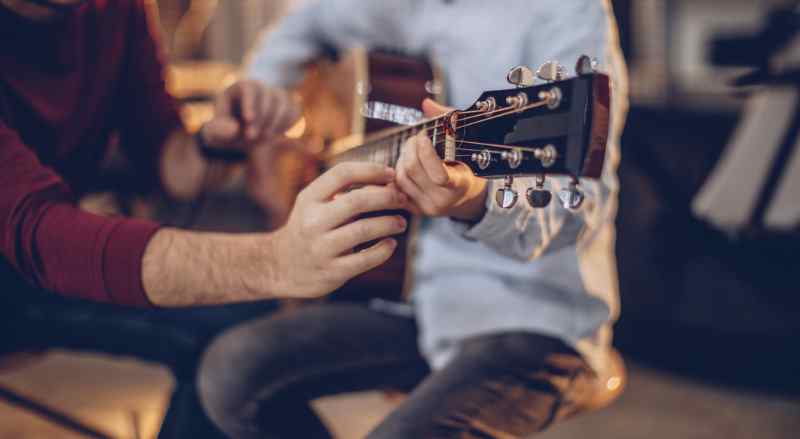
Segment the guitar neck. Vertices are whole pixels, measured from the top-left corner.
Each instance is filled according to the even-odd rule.
[[[434,145],[438,155],[443,159],[448,159],[450,155],[454,156],[455,154],[449,154],[444,129],[441,122],[444,117],[438,117],[412,126],[392,128],[380,131],[370,136],[364,144],[354,147],[343,152],[332,156],[328,159],[329,167],[340,163],[349,162],[368,162],[382,164],[388,166],[395,167],[399,158],[402,146],[407,140],[425,130]]]

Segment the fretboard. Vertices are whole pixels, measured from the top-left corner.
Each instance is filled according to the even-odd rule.
[[[454,160],[455,154],[447,145],[452,142],[446,142],[445,131],[441,124],[442,118],[438,117],[412,126],[386,129],[371,135],[364,144],[350,149],[334,156],[328,160],[330,166],[345,162],[370,162],[382,164],[388,166],[395,167],[400,156],[401,149],[407,140],[422,131],[426,131],[441,159]]]

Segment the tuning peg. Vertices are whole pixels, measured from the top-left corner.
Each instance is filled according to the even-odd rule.
[[[476,103],[476,107],[479,111],[488,112],[494,111],[497,107],[496,99],[491,96],[486,99],[478,101]]]
[[[501,153],[501,159],[507,161],[510,168],[514,169],[518,168],[521,164],[523,159],[523,153],[521,149],[517,148],[513,148],[513,149],[509,151],[505,151]]]
[[[563,79],[564,73],[564,67],[556,61],[548,61],[540,66],[536,73],[536,76],[541,79],[548,82],[558,81]]]
[[[491,153],[488,149],[484,149],[477,153],[473,153],[470,160],[478,165],[479,169],[484,170],[488,168],[491,163]]]
[[[554,145],[548,144],[543,148],[539,148],[535,149],[534,153],[534,157],[540,161],[543,167],[548,168],[554,165],[558,158],[558,152]]]
[[[507,176],[504,183],[504,187],[497,190],[495,196],[495,200],[499,207],[506,209],[509,209],[515,206],[517,202],[518,198],[518,192],[512,188],[513,182],[513,176]]]
[[[585,55],[581,55],[578,60],[576,64],[575,70],[577,75],[581,76],[591,74],[596,72],[596,60],[592,60],[589,56]]]
[[[552,196],[551,192],[544,189],[544,176],[537,176],[536,188],[529,188],[526,193],[526,198],[530,206],[534,208],[543,208],[548,206],[552,200]]]
[[[518,66],[511,69],[508,73],[506,78],[509,83],[518,87],[526,87],[534,85],[535,79],[534,72],[529,68],[525,66]]]
[[[585,198],[584,193],[578,189],[576,180],[573,180],[566,189],[561,190],[558,195],[562,205],[565,209],[576,210],[581,206]]]

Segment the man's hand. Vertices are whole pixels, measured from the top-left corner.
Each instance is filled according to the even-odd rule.
[[[486,180],[475,176],[467,165],[460,163],[444,163],[438,156],[426,133],[421,133],[405,142],[397,166],[397,184],[410,199],[413,213],[429,216],[447,216],[468,221],[477,221],[484,215],[487,186]],[[426,115],[430,117],[449,111],[447,107],[441,106],[427,98],[423,103],[423,109]]]
[[[406,221],[402,216],[386,216],[363,218],[352,221],[358,215],[375,211],[406,208],[409,199],[392,184],[396,173],[392,169],[374,164],[346,163],[337,166],[321,176],[299,194],[294,208],[285,226],[274,233],[273,244],[270,251],[277,256],[275,273],[281,278],[279,291],[294,298],[312,298],[326,294],[342,285],[351,278],[380,265],[390,258],[397,245],[397,241],[386,237],[404,232],[407,226]],[[354,247],[375,240],[380,241],[361,251],[353,252]],[[355,184],[364,186],[348,192],[340,193]]]
[[[214,118],[205,124],[201,133],[206,143],[213,147],[224,147],[248,150],[253,146],[280,136],[300,117],[299,107],[293,100],[288,92],[279,89],[269,88],[255,80],[242,80],[227,88],[216,100]]]
[[[293,298],[307,298],[318,297],[331,292],[353,277],[385,262],[395,250],[397,242],[389,236],[404,232],[407,223],[401,216],[384,216],[357,219],[360,214],[383,210],[408,208],[408,199],[393,183],[395,171],[376,164],[348,163],[339,165],[321,176],[300,193],[287,224],[273,233],[245,234],[205,233],[166,229],[159,230],[149,242],[143,258],[142,281],[149,299],[158,306],[183,306],[226,303],[282,297]],[[376,240],[380,241],[365,250],[353,252],[354,247]],[[343,192],[355,185],[361,188]]]

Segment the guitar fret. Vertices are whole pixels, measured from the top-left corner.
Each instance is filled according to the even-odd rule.
[[[434,119],[414,126],[393,130],[383,137],[371,140],[360,146],[351,149],[336,155],[329,160],[331,164],[356,161],[360,162],[364,161],[383,164],[387,166],[395,167],[400,157],[403,146],[407,140],[420,132],[425,131],[432,140],[433,145],[436,149],[437,142],[441,142],[442,132],[437,128],[438,124],[438,120]],[[437,154],[441,155],[441,151],[437,150]]]
[[[395,135],[392,138],[392,166],[395,167],[399,159],[402,144],[400,140],[399,136]]]
[[[438,127],[436,123],[434,123],[433,130],[431,137],[431,141],[434,148],[437,148],[438,136]]]

